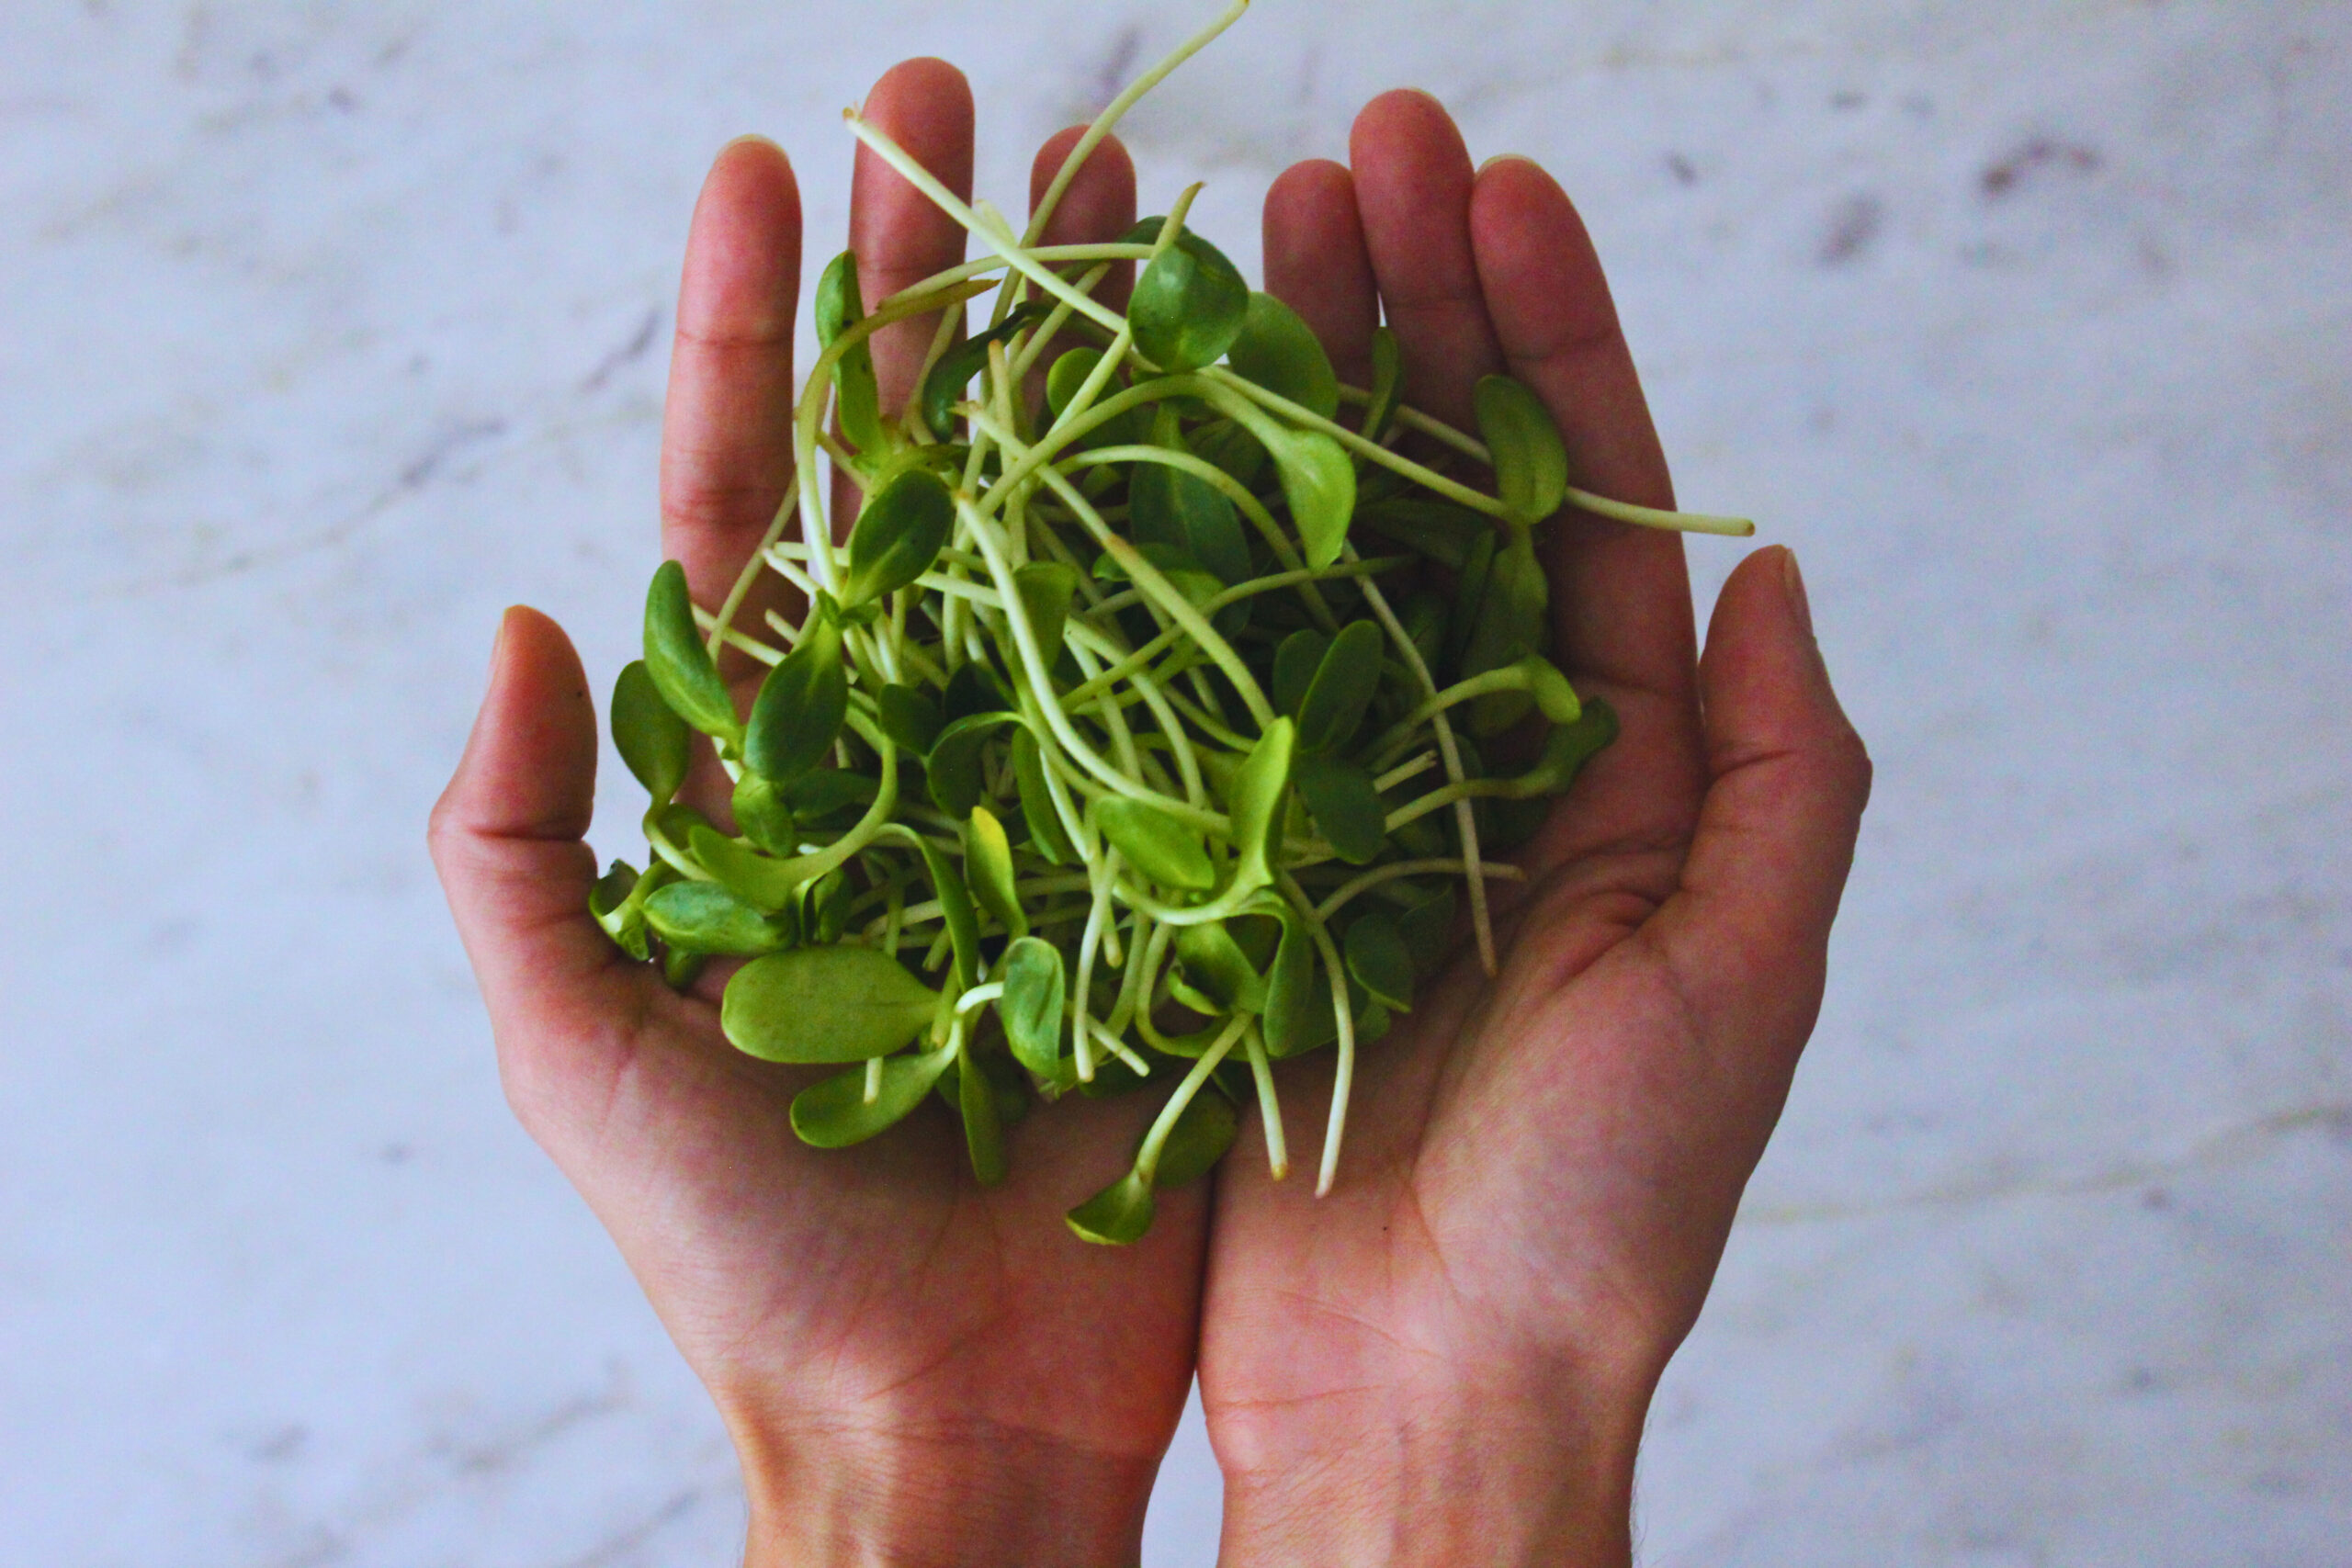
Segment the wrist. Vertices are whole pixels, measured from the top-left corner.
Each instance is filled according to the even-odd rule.
[[[789,1433],[730,1421],[744,1474],[750,1515],[744,1568],[826,1568],[888,1564],[890,1568],[1107,1568],[1137,1562],[1145,1510],[1159,1461],[1098,1453],[1035,1433],[1006,1429],[878,1432],[802,1424]]]
[[[1635,1458],[1649,1396],[1648,1386],[1607,1398],[1539,1376],[1424,1391],[1383,1390],[1375,1396],[1340,1395],[1306,1420],[1302,1412],[1214,1423],[1226,1472],[1226,1516],[1219,1562],[1238,1568],[1280,1564],[1282,1568],[1624,1568],[1631,1561],[1630,1513]]]

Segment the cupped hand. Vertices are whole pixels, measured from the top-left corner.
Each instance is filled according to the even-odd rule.
[[[487,697],[459,769],[434,814],[431,846],[490,1010],[504,1084],[516,1112],[606,1224],[679,1348],[712,1393],[743,1456],[752,1513],[752,1562],[1052,1565],[1134,1562],[1150,1483],[1190,1387],[1204,1237],[1203,1191],[1170,1194],[1146,1242],[1119,1251],[1085,1247],[1060,1218],[1128,1158],[1148,1105],[1075,1099],[1011,1131],[1011,1179],[989,1190],[974,1183],[954,1119],[936,1106],[917,1113],[938,1122],[843,1152],[806,1148],[789,1130],[789,1099],[815,1075],[746,1058],[720,1034],[716,970],[684,995],[617,952],[586,913],[597,717],[578,659],[554,623],[519,607],[502,625]],[[698,603],[721,600],[788,491],[801,224],[793,170],[772,143],[745,139],[720,153],[697,205],[688,243],[662,446],[662,554],[682,561]],[[863,149],[854,174],[851,235],[868,303],[962,259],[963,231]],[[969,88],[944,62],[913,60],[881,78],[865,112],[953,187],[969,196],[973,125]],[[1114,239],[1134,222],[1133,167],[1114,141],[1100,148],[1056,212],[1050,243]],[[926,317],[877,333],[872,350],[886,400],[908,395],[935,321]],[[1057,168],[1074,130],[1040,151],[1033,196]],[[723,812],[723,783],[706,756],[700,806]]]
[[[1237,1564],[1625,1562],[1633,1451],[1657,1374],[1694,1319],[1819,1006],[1826,945],[1870,784],[1869,761],[1829,688],[1792,557],[1777,547],[1749,555],[1723,589],[1700,660],[1679,538],[1565,512],[1540,529],[1555,609],[1555,658],[1581,693],[1613,704],[1623,727],[1521,856],[1529,880],[1496,887],[1499,973],[1489,980],[1467,946],[1387,1037],[1363,1050],[1337,1188],[1318,1201],[1304,1181],[1272,1182],[1245,1134],[1218,1176],[1199,1370],[1211,1435],[1227,1480],[1225,1562]],[[1571,204],[1547,175],[1521,158],[1472,167],[1456,128],[1434,98],[1399,91],[1374,100],[1354,123],[1351,163],[1294,166],[1265,202],[1266,283],[1317,329],[1344,380],[1365,385],[1373,328],[1384,317],[1401,341],[1408,400],[1466,428],[1477,377],[1506,371],[1541,395],[1564,434],[1577,486],[1634,503],[1672,505],[1668,473],[1595,253]],[[1284,1099],[1314,1117],[1328,1107],[1331,1068],[1301,1064]]]

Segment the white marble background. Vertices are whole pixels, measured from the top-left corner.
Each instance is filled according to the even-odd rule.
[[[1254,270],[1258,194],[1289,159],[1341,152],[1351,107],[1388,85],[1426,85],[1458,108],[1475,152],[1539,155],[1580,198],[1607,261],[1688,502],[1751,512],[1805,558],[1826,649],[1880,766],[1824,1021],[1707,1312],[1658,1401],[1643,1483],[1644,1560],[1656,1564],[2344,1564],[2352,1551],[2352,6],[2271,0],[1790,0],[1786,3],[1262,4],[1131,122],[1149,205],[1204,174],[1196,222]],[[461,744],[501,605],[526,600],[571,626],[601,685],[626,656],[652,550],[655,439],[684,223],[706,158],[730,133],[764,130],[796,153],[816,236],[842,226],[846,140],[834,115],[895,57],[935,51],[970,70],[982,105],[981,189],[1016,205],[1033,145],[1188,28],[1206,1],[609,5],[20,3],[0,18],[0,750],[14,915],[0,999],[0,1561],[57,1568],[631,1568],[731,1562],[741,1501],[718,1425],[594,1222],[506,1116],[475,993],[422,852],[423,816]],[[1153,1568],[1211,1562],[1216,1481],[1194,1426],[1171,1456],[1148,1538]],[[1698,545],[1703,597],[1737,547]]]

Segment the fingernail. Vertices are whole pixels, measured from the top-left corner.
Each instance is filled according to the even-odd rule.
[[[1802,628],[1809,638],[1815,636],[1809,601],[1796,557],[1792,549],[1781,547],[1784,592]]]
[[[1514,152],[1502,152],[1489,156],[1477,165],[1474,177],[1482,176],[1487,170],[1499,164],[1512,162],[1533,164],[1535,161],[1526,155]]]
[[[511,605],[502,612],[493,643],[490,663],[491,675],[493,680],[502,665],[503,648],[520,605]]]

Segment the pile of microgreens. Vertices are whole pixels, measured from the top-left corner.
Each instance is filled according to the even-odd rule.
[[[797,408],[797,490],[715,614],[692,604],[678,563],[658,570],[647,603],[643,659],[621,671],[610,716],[621,756],[650,794],[648,871],[616,863],[591,894],[594,913],[620,946],[684,986],[710,955],[750,959],[725,985],[720,1021],[736,1047],[773,1062],[852,1065],[797,1094],[789,1118],[807,1143],[836,1148],[876,1136],[938,1092],[959,1115],[976,1178],[1003,1179],[1005,1124],[1069,1090],[1099,1096],[1175,1083],[1124,1176],[1068,1216],[1086,1240],[1132,1242],[1151,1224],[1155,1190],[1197,1179],[1226,1153],[1254,1095],[1275,1176],[1289,1165],[1272,1063],[1334,1045],[1338,1066],[1317,1191],[1334,1179],[1358,1046],[1381,1037],[1456,941],[1459,903],[1487,972],[1495,965],[1485,881],[1521,874],[1485,856],[1522,844],[1617,724],[1549,663],[1547,587],[1532,531],[1564,503],[1638,525],[1739,534],[1747,524],[1632,507],[1570,488],[1562,440],[1535,396],[1501,376],[1476,386],[1477,440],[1400,403],[1397,342],[1378,331],[1370,388],[1341,387],[1312,332],[1183,224],[1197,185],[1116,243],[1042,246],[1037,239],[1080,167],[1132,103],[1247,8],[1242,0],[1118,96],[1076,143],[1020,236],[989,203],[965,204],[854,110],[854,133],[973,234],[988,254],[865,306],[850,254],[824,271],[815,306],[821,351]],[[884,325],[937,314],[940,322],[909,406],[882,411],[867,338]],[[698,731],[733,779],[734,834],[677,800]],[[778,573],[809,606],[798,623],[769,611],[763,636],[733,624],[762,570]],[[714,662],[723,646],[771,666],[743,718]],[[819,453],[863,497],[844,547],[834,544]],[[1115,263],[1141,265],[1124,315],[1092,297]],[[965,302],[995,291],[987,330],[966,337]],[[1408,432],[1439,455],[1425,463],[1396,449]]]

